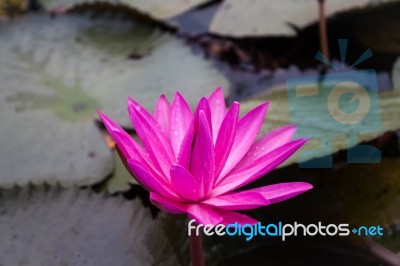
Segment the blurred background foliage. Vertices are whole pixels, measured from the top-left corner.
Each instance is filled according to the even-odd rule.
[[[313,58],[319,49],[318,0],[247,1],[235,0],[214,1],[200,0],[114,0],[96,1],[74,0],[46,0],[38,1],[0,0],[0,265],[185,265],[189,263],[185,217],[162,213],[149,203],[147,192],[132,179],[119,158],[114,144],[99,121],[95,109],[100,109],[118,121],[135,137],[126,112],[126,97],[130,95],[152,111],[158,96],[163,93],[171,100],[174,92],[179,89],[193,106],[201,96],[206,96],[216,87],[221,86],[225,91],[227,103],[241,99],[243,113],[266,99],[272,103],[262,133],[291,122],[285,84],[286,79],[333,72]],[[346,64],[342,71],[350,70],[354,61],[369,47],[375,56],[358,65],[355,69],[376,69],[378,81],[382,127],[378,132],[362,135],[356,142],[376,146],[383,155],[381,164],[346,164],[348,146],[345,137],[352,132],[341,131],[331,150],[318,152],[317,157],[333,156],[333,169],[303,169],[297,164],[316,158],[294,156],[278,169],[258,181],[254,186],[287,181],[308,181],[316,188],[296,199],[248,212],[262,222],[347,223],[354,225],[382,225],[386,236],[379,238],[350,237],[339,238],[297,237],[284,242],[271,238],[256,238],[250,243],[241,238],[205,238],[205,248],[207,265],[400,265],[400,91],[400,1],[344,0],[326,0],[325,4],[330,59],[335,62],[340,61],[337,39],[349,39]],[[321,134],[334,130],[320,116],[313,106],[302,110]],[[320,143],[312,138],[304,149],[315,149]]]

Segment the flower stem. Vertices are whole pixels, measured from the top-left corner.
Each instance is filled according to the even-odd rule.
[[[203,248],[202,245],[202,234],[196,235],[195,229],[191,232],[189,241],[190,243],[191,266],[204,266]]]
[[[318,0],[319,8],[319,26],[320,44],[321,50],[324,55],[329,59],[329,50],[328,45],[327,28],[325,12],[325,0]]]

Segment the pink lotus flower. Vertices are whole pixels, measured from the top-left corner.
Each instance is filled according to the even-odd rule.
[[[140,184],[150,191],[150,200],[162,210],[172,213],[186,213],[198,223],[209,224],[227,224],[237,222],[241,224],[254,224],[258,221],[236,211],[253,209],[285,200],[304,192],[312,188],[311,184],[300,182],[282,183],[241,191],[235,190],[263,176],[275,168],[289,157],[305,143],[306,139],[291,140],[296,128],[290,125],[272,131],[258,140],[256,138],[264,120],[268,107],[268,103],[261,104],[239,119],[239,103],[235,101],[227,111],[222,90],[218,87],[210,97],[201,99],[194,114],[181,94],[177,92],[171,106],[164,95],[160,96],[153,115],[132,99],[128,99],[128,109],[131,120],[141,143],[137,142],[116,123],[105,115],[99,112],[101,118],[110,135],[114,140],[128,168]]]

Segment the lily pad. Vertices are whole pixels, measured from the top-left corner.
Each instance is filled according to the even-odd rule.
[[[111,198],[88,190],[51,188],[34,188],[29,186],[22,189],[0,190],[0,227],[2,238],[0,245],[0,260],[3,265],[127,265],[179,265],[177,258],[162,230],[159,221],[151,219],[151,213],[139,200],[127,201],[120,197]]]
[[[187,230],[188,219],[186,215],[176,215],[164,212],[160,212],[157,218],[161,225],[162,230],[164,231],[166,236],[169,240],[172,248],[177,255],[178,258],[181,265],[190,265],[190,253],[189,244],[190,246]],[[203,253],[205,257],[206,261],[206,265],[209,265],[207,258],[207,250],[204,250]],[[209,238],[204,238],[203,243],[204,249],[207,249],[205,242]]]
[[[214,17],[210,27],[210,31],[217,34],[238,37],[263,36],[292,36],[296,35],[296,28],[303,28],[317,21],[319,16],[318,9],[318,0],[306,0],[300,1],[292,0],[270,1],[256,0],[252,1],[230,0],[225,0]],[[328,18],[338,13],[367,7],[376,6],[383,3],[392,2],[397,0],[385,0],[381,1],[367,0],[341,0],[329,1],[325,1],[325,13]]]
[[[334,179],[330,185],[333,190],[337,200],[347,211],[349,221],[354,225],[361,226],[375,226],[379,225],[389,230],[396,226],[400,226],[400,158],[385,158],[378,164],[355,164],[334,172]]]
[[[114,150],[113,154],[114,162],[114,171],[112,175],[100,185],[99,190],[102,191],[106,191],[111,194],[113,194],[119,192],[124,192],[128,191],[131,187],[131,185],[138,185],[138,183],[132,176],[128,171],[117,152]]]
[[[392,251],[399,256],[400,256],[400,234],[396,233],[398,234],[386,235],[376,241],[389,249]]]
[[[161,0],[107,0],[103,1],[96,1],[99,3],[120,4],[133,8],[142,13],[150,15],[152,18],[157,19],[163,20],[171,18],[185,12],[202,4],[209,2],[211,0],[167,0],[169,1]],[[61,0],[42,0],[41,2],[46,8],[51,10],[60,8],[67,9],[80,4],[93,3],[92,1],[82,0],[69,0],[65,1]]]
[[[126,127],[132,127],[126,112],[126,100],[129,95],[152,110],[158,97],[162,92],[171,98],[176,90],[180,90],[193,104],[202,96],[208,95],[216,86],[228,87],[228,81],[199,55],[194,55],[189,47],[171,35],[163,33],[142,23],[111,16],[93,18],[89,15],[70,15],[53,18],[41,15],[28,15],[18,21],[0,24],[0,81],[0,170],[0,186],[24,185],[31,182],[36,184],[46,182],[51,184],[60,183],[65,186],[74,185],[88,185],[98,183],[111,173],[113,161],[112,156],[93,121],[98,118],[95,109],[100,109]],[[144,55],[141,59],[133,60],[129,58],[132,54]]]
[[[389,131],[394,131],[400,129],[400,95],[400,91],[388,91],[379,93],[379,108],[369,108],[367,119],[358,126],[344,126],[333,120],[327,110],[326,105],[331,104],[337,104],[334,99],[327,101],[323,98],[316,97],[312,100],[307,100],[307,103],[292,103],[289,106],[288,94],[285,88],[280,87],[273,90],[267,91],[261,95],[253,98],[253,100],[241,104],[241,112],[246,112],[263,101],[270,101],[269,111],[260,134],[264,134],[275,128],[289,124],[294,124],[298,126],[298,130],[295,137],[307,137],[309,140],[300,150],[281,165],[282,166],[288,165],[294,163],[300,163],[330,155],[338,151],[349,149],[360,143],[369,141],[374,139]],[[304,95],[311,95],[316,90],[311,87],[303,87],[295,89],[297,94]],[[358,102],[365,102],[370,96],[366,94],[364,95],[359,95]],[[297,118],[293,118],[293,112],[297,112]]]

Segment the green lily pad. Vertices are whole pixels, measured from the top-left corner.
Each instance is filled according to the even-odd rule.
[[[377,240],[376,241],[389,249],[399,256],[400,256],[400,234],[396,234],[383,236],[383,237]]]
[[[270,1],[257,0],[253,1],[229,0],[225,0],[214,17],[210,26],[210,31],[217,34],[237,37],[262,36],[293,36],[297,34],[295,28],[303,28],[317,21],[319,16],[318,9],[318,0],[308,0],[298,1],[292,0]],[[383,3],[392,2],[397,0],[372,1],[374,0],[339,0],[335,1],[325,1],[325,13],[328,18],[338,13],[367,7],[376,6]]]
[[[102,191],[106,191],[111,194],[128,191],[131,187],[131,185],[138,185],[138,183],[132,176],[128,171],[123,163],[120,158],[120,157],[116,151],[113,152],[114,164],[114,171],[112,175],[100,185],[99,190]]]
[[[177,255],[179,259],[181,265],[190,265],[190,254],[189,239],[188,235],[187,230],[188,219],[186,215],[176,215],[164,212],[160,212],[157,218],[161,225],[162,230],[164,231],[166,236],[171,244],[172,248]],[[206,261],[206,265],[210,265],[207,261],[207,253],[206,249],[203,253],[205,257]],[[203,249],[205,245],[204,242],[208,240],[203,238]]]
[[[22,189],[0,190],[0,227],[3,241],[0,242],[0,260],[3,265],[127,265],[179,265],[177,258],[162,230],[159,221],[151,219],[151,213],[139,200],[127,201],[120,197],[108,197],[88,190],[51,188],[34,188],[29,186]]]
[[[296,137],[305,137],[310,140],[296,153],[280,166],[288,165],[294,163],[305,162],[315,158],[320,158],[334,153],[341,150],[349,149],[362,142],[366,142],[374,139],[389,131],[394,131],[400,129],[400,121],[398,118],[400,115],[400,91],[390,91],[379,93],[379,108],[371,108],[368,112],[369,118],[358,128],[344,126],[334,122],[327,113],[328,112],[322,103],[323,99],[316,97],[305,104],[289,106],[287,91],[280,87],[275,89],[267,91],[261,95],[241,104],[241,111],[244,113],[264,101],[269,101],[270,105],[267,116],[260,134],[265,134],[271,130],[289,124],[296,124],[299,129],[296,134]],[[305,95],[312,95],[314,88],[306,87],[296,89],[297,93]],[[292,112],[298,112],[304,119],[292,119],[290,112],[292,107]],[[364,124],[372,125],[371,132],[364,132],[366,128],[361,128]],[[359,95],[359,102],[364,102],[369,95]],[[336,104],[334,98],[331,103]],[[325,144],[329,141],[329,145]]]
[[[216,86],[228,87],[228,81],[199,55],[194,55],[189,47],[171,35],[163,33],[142,23],[116,17],[102,17],[92,18],[88,15],[69,15],[52,18],[41,15],[31,15],[14,22],[0,24],[0,81],[0,169],[0,186],[24,185],[31,182],[36,184],[46,182],[51,184],[58,183],[65,185],[88,185],[98,183],[111,173],[113,161],[112,156],[93,121],[98,119],[95,109],[100,109],[124,126],[132,127],[126,112],[126,99],[130,95],[152,111],[159,95],[163,93],[171,99],[176,90],[180,90],[193,105],[202,96],[208,95]],[[145,56],[137,60],[128,59],[132,54]]]
[[[124,5],[134,9],[145,14],[149,15],[153,18],[163,20],[171,18],[185,12],[202,4],[209,2],[211,0],[168,0],[170,1],[160,0],[106,0],[101,3],[117,4]],[[67,9],[77,5],[82,4],[91,3],[90,1],[84,0],[69,0],[65,1],[61,0],[41,0],[41,2],[46,8],[50,10],[60,8],[65,8]]]
[[[334,192],[336,199],[347,211],[349,221],[356,225],[373,226],[379,225],[387,229],[400,225],[400,158],[385,158],[378,164],[355,164],[334,172],[334,180],[330,185]]]

